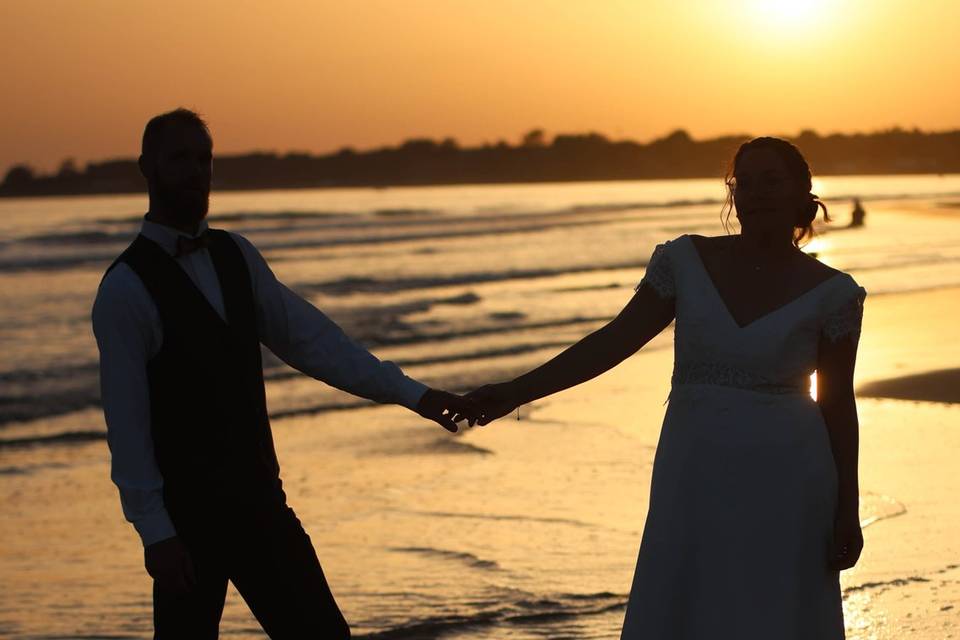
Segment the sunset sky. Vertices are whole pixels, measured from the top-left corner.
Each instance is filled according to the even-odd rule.
[[[517,139],[536,126],[553,133],[597,131],[613,137],[646,141],[682,127],[698,138],[736,132],[793,134],[806,127],[825,132],[869,131],[896,125],[934,130],[960,128],[960,52],[957,42],[960,2],[953,0],[633,0],[588,2],[528,0],[280,1],[0,1],[0,59],[4,60],[0,128],[0,175],[18,161],[49,171],[69,156],[78,162],[136,155],[143,125],[151,115],[181,105],[196,108],[209,119],[218,153],[257,150],[328,152],[347,145],[362,149],[419,137],[454,137],[463,144]]]

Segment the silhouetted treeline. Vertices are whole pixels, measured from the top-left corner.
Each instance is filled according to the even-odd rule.
[[[696,141],[683,129],[645,144],[627,140],[615,141],[596,133],[558,135],[548,142],[542,129],[528,132],[516,146],[503,142],[475,147],[460,147],[455,140],[412,139],[398,146],[360,152],[347,148],[328,155],[256,153],[215,157],[214,188],[219,190],[420,185],[713,177],[723,175],[736,146],[751,136],[735,135]],[[894,129],[868,134],[836,134],[823,137],[808,129],[791,139],[802,149],[816,174],[960,173],[960,130],[931,133]],[[134,158],[91,163],[79,170],[71,159],[65,161],[58,172],[40,176],[24,164],[11,168],[0,187],[0,196],[57,195],[142,192],[145,187]]]

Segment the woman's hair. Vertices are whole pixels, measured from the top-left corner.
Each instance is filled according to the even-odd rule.
[[[819,208],[823,208],[824,220],[829,222],[830,218],[826,206],[817,195],[811,192],[812,184],[812,176],[809,166],[798,148],[786,140],[773,137],[758,137],[742,144],[732,159],[726,175],[727,195],[725,203],[721,211],[721,218],[725,229],[729,230],[729,218],[734,208],[734,177],[737,164],[744,153],[750,150],[761,149],[769,149],[775,152],[782,160],[791,178],[800,184],[806,191],[807,202],[794,224],[793,242],[796,247],[814,236],[813,224]]]

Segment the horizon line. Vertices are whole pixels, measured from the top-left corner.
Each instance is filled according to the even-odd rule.
[[[734,138],[751,139],[761,136],[742,132],[721,134],[696,138],[684,127],[677,127],[662,135],[643,141],[633,138],[616,138],[596,130],[576,132],[558,132],[548,136],[549,131],[541,127],[532,127],[520,136],[519,141],[512,142],[502,137],[493,141],[485,140],[479,143],[463,145],[453,136],[412,136],[395,143],[386,143],[362,149],[347,145],[324,151],[313,151],[291,148],[285,150],[257,148],[241,151],[232,151],[216,155],[223,157],[257,155],[276,155],[280,156],[301,155],[320,157],[346,152],[362,154],[382,150],[397,149],[412,142],[433,142],[441,144],[451,141],[460,149],[494,147],[503,144],[513,147],[522,147],[524,138],[538,131],[551,140],[543,145],[548,146],[559,137],[567,136],[572,137],[599,136],[610,142],[646,145],[665,140],[682,133],[692,142],[701,143]],[[937,130],[925,130],[916,126],[909,128],[899,125],[867,131],[857,131],[847,132],[837,131],[822,133],[811,127],[800,128],[796,135],[782,134],[759,134],[791,140],[797,140],[809,134],[821,139],[836,136],[873,136],[901,132],[911,134],[942,135],[960,132],[960,123],[956,128]],[[103,156],[82,161],[83,168],[93,164],[136,159],[139,155],[139,150],[135,150],[132,156]],[[5,174],[15,167],[25,167],[34,170],[34,166],[22,161],[15,161],[3,169]],[[61,168],[68,162],[80,165],[76,157],[67,155],[58,162]]]

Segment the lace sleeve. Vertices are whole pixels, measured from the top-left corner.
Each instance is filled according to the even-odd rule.
[[[866,290],[859,286],[856,293],[847,301],[827,317],[822,330],[824,336],[831,342],[835,343],[847,337],[855,342],[859,340],[861,328],[863,311],[863,305],[866,295]]]
[[[653,289],[660,298],[668,299],[675,298],[675,286],[669,257],[666,251],[667,243],[657,245],[646,267],[646,272],[640,283],[634,288],[638,291],[640,287],[646,285]]]

